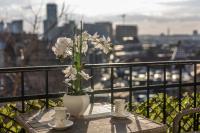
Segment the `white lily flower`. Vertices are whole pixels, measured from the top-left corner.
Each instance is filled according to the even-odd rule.
[[[111,51],[112,47],[111,48],[111,43],[107,42],[103,45],[102,49],[105,54],[109,53]]]
[[[99,38],[99,36],[97,32],[92,36],[92,38],[97,39]]]
[[[107,37],[107,42],[111,42],[111,41],[110,37]]]
[[[79,72],[79,74],[86,80],[90,79],[92,77],[88,76],[90,75],[88,74],[83,71]]]
[[[100,36],[96,33],[92,36],[91,37],[90,39],[89,39],[92,44],[96,46],[100,41],[98,37]]]
[[[72,55],[72,51],[73,41],[69,38],[63,37],[59,37],[61,38],[58,38],[56,43],[55,46],[52,47],[52,50],[57,57],[60,57],[65,58]]]
[[[71,79],[67,78],[66,78],[64,82],[66,84],[69,86],[72,86],[71,82],[70,84]]]
[[[103,35],[102,39],[101,37],[102,41],[106,42],[107,41],[104,35]]]
[[[76,80],[77,71],[75,67],[74,69],[72,65],[63,70],[63,72],[65,75],[65,77],[69,78],[71,80]]]
[[[72,47],[73,46],[73,42],[71,38],[61,37],[60,36],[57,40],[56,44],[65,44],[67,48],[68,47]]]
[[[85,30],[82,34],[82,38],[85,42],[86,41],[92,36],[89,34],[88,34]]]
[[[86,54],[87,50],[88,50],[88,46],[87,41],[83,41],[82,44],[82,53]]]
[[[99,36],[96,32],[92,37],[91,42],[94,46],[94,47],[98,49],[103,50],[103,51],[105,54],[110,53],[108,52],[112,49],[111,46],[110,40],[111,42],[111,40],[108,36],[107,40],[104,35],[102,38],[99,38]]]

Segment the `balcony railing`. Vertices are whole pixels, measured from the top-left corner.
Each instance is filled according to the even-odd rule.
[[[128,99],[130,112],[133,108],[133,94],[138,91],[145,91],[146,99],[146,117],[150,118],[150,95],[154,90],[158,91],[163,94],[162,111],[163,117],[161,122],[166,123],[167,116],[166,105],[166,97],[168,88],[176,88],[178,92],[177,99],[178,97],[178,110],[181,111],[182,109],[182,97],[183,87],[191,87],[190,91],[194,92],[193,93],[193,99],[192,104],[194,108],[197,107],[197,86],[200,85],[200,81],[197,80],[197,68],[200,61],[193,60],[191,61],[170,61],[148,62],[126,63],[97,64],[86,64],[84,68],[90,70],[90,75],[95,78],[95,71],[98,69],[104,69],[109,70],[109,77],[110,87],[102,90],[95,90],[94,87],[95,82],[93,78],[89,81],[92,91],[88,92],[92,98],[97,94],[110,93],[110,100],[112,104],[114,100],[114,93],[119,92],[129,92]],[[41,99],[45,99],[45,104],[48,109],[49,103],[49,98],[56,98],[61,97],[64,93],[49,93],[49,72],[51,71],[60,70],[66,67],[68,65],[59,65],[57,66],[44,66],[22,67],[4,68],[0,68],[0,73],[21,73],[21,95],[12,97],[0,97],[0,103],[7,102],[21,101],[22,108],[21,109],[23,113],[25,110],[25,101],[28,100]],[[25,88],[24,84],[25,78],[24,74],[28,72],[41,72],[39,71],[45,72],[45,89],[44,87],[45,92],[44,94],[30,95],[25,95]],[[128,81],[128,86],[122,87],[115,87],[114,84],[115,81],[118,77],[115,76],[115,74],[118,69],[128,70],[128,74],[126,78]],[[137,86],[133,84],[135,81],[132,74],[133,70],[135,71],[136,68],[143,68],[145,71],[145,84]],[[152,83],[151,72],[152,68],[154,70],[158,69],[161,70],[161,80],[157,84]],[[171,69],[176,69],[178,73],[178,77],[176,82],[169,82],[167,78],[167,71],[173,70]],[[183,72],[186,66],[190,66],[192,80],[189,82],[183,82]]]

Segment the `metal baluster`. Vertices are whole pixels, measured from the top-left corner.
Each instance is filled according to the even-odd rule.
[[[45,91],[46,99],[46,103],[45,104],[47,109],[49,106],[49,91],[48,78],[48,70],[46,70],[45,73],[45,85],[46,85],[45,89],[46,87]]]
[[[196,76],[197,72],[197,65],[195,62],[194,67],[194,80],[193,78],[194,86],[194,101],[193,105],[194,103],[194,108],[196,108],[196,104],[197,92],[197,84],[196,86],[197,82],[197,74]],[[196,126],[198,126],[196,116],[196,114],[194,114],[194,119],[193,117],[194,121],[193,125],[193,129],[195,132],[198,127]]]
[[[130,66],[129,69],[129,108],[131,112],[132,110],[132,66]]]
[[[147,67],[147,118],[149,118],[149,112],[150,108],[149,101],[150,97],[149,99],[150,92],[149,85],[150,80],[149,82],[150,77],[149,73],[150,69],[148,65]]]
[[[178,103],[179,111],[181,111],[181,106],[182,102],[181,104],[182,94],[182,65],[179,65],[179,88],[178,92],[179,90],[178,99]],[[181,129],[181,125],[179,121],[179,133]]]
[[[178,99],[179,103],[178,101],[179,111],[181,111],[181,105],[182,91],[182,65],[180,65],[179,68],[179,92]]]
[[[113,82],[114,78],[113,71],[113,67],[111,67],[111,81],[110,79],[111,87],[111,104],[115,103],[113,102],[114,100],[113,92],[114,94],[113,89]]]
[[[200,130],[199,129],[199,122],[200,114],[197,114],[196,125],[196,131]]]
[[[25,106],[24,93],[24,72],[21,72],[21,90],[22,104],[22,113],[26,112],[25,111]]]
[[[90,78],[91,87],[92,91],[90,101],[91,99],[91,103],[94,103],[94,92],[93,94],[94,88],[94,78]],[[93,77],[94,73],[94,72],[93,68],[90,68],[90,76]]]
[[[167,85],[166,76],[166,67],[165,64],[163,69],[164,73],[163,77],[164,81],[164,83],[163,94],[164,92],[163,97],[163,123],[166,124],[166,83]]]

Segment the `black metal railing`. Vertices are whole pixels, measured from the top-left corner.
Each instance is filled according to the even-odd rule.
[[[95,83],[94,78],[91,78],[90,83],[91,88],[93,91],[89,93],[93,96],[96,94],[108,93],[112,94],[110,96],[111,102],[113,105],[114,97],[114,93],[119,92],[129,92],[128,101],[129,99],[129,108],[131,112],[133,108],[132,102],[133,98],[133,93],[136,91],[146,90],[147,105],[146,108],[147,113],[147,117],[150,117],[150,105],[149,103],[151,91],[158,89],[164,94],[163,99],[162,114],[163,112],[163,123],[166,123],[167,114],[166,109],[166,102],[167,88],[171,88],[178,87],[178,108],[180,112],[182,109],[182,101],[181,103],[182,95],[182,87],[193,87],[194,96],[193,97],[193,108],[197,107],[197,87],[200,83],[197,79],[197,66],[200,62],[199,60],[190,60],[188,61],[170,61],[148,62],[126,63],[97,64],[86,64],[84,68],[90,70],[90,75],[94,77],[95,75],[95,69],[108,69],[110,76],[110,88],[102,90],[94,90],[94,85]],[[66,67],[68,65],[60,65],[58,66],[42,66],[24,67],[2,68],[0,68],[0,73],[21,73],[21,96],[9,97],[0,97],[0,103],[5,102],[21,101],[22,105],[22,112],[26,111],[25,110],[25,101],[27,100],[42,99],[46,99],[46,106],[48,109],[48,99],[53,98],[61,97],[64,93],[49,93],[49,72],[51,71],[60,70]],[[37,72],[40,71],[45,71],[45,94],[29,95],[25,95],[24,80],[25,79],[24,74],[28,72]],[[118,88],[114,86],[114,82],[116,78],[114,74],[117,68],[125,68],[129,70],[128,81],[129,86]],[[133,85],[132,70],[137,67],[146,67],[146,85],[137,86]],[[159,67],[159,69],[162,69],[163,75],[162,79],[163,79],[161,83],[157,84],[151,84],[150,71],[154,67]],[[172,82],[168,82],[166,77],[167,77],[166,73],[168,68],[172,66],[178,68],[179,76],[178,81],[174,83]],[[193,67],[193,82],[183,82],[182,76],[183,72],[183,67],[189,65]],[[193,117],[196,119],[196,116]]]

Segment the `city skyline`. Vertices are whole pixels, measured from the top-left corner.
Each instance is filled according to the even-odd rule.
[[[42,20],[46,19],[46,14],[45,9],[47,3],[51,3],[53,2],[57,4],[59,9],[58,12],[60,12],[63,2],[65,2],[67,10],[69,14],[67,19],[73,19],[77,21],[83,19],[84,22],[111,21],[115,24],[122,24],[122,19],[121,15],[126,14],[125,20],[125,24],[134,24],[138,25],[139,29],[139,34],[154,34],[167,33],[167,29],[169,28],[172,34],[191,34],[193,30],[200,29],[200,23],[199,25],[200,18],[198,6],[200,3],[198,0],[156,0],[150,1],[146,0],[134,1],[130,0],[120,1],[115,1],[111,0],[107,1],[103,0],[104,1],[99,2],[88,0],[81,1],[77,0],[70,0],[66,1],[60,0],[55,2],[51,0],[35,0],[37,1],[29,0],[31,1],[20,0],[20,2],[15,0],[8,0],[6,1],[0,0],[1,4],[0,7],[0,11],[2,14],[0,17],[1,20],[8,21],[16,19],[20,19],[33,20],[33,12],[38,12],[40,9],[40,15]],[[26,24],[25,29],[30,28]],[[30,5],[33,7],[30,10]],[[28,11],[25,14],[24,11]]]

